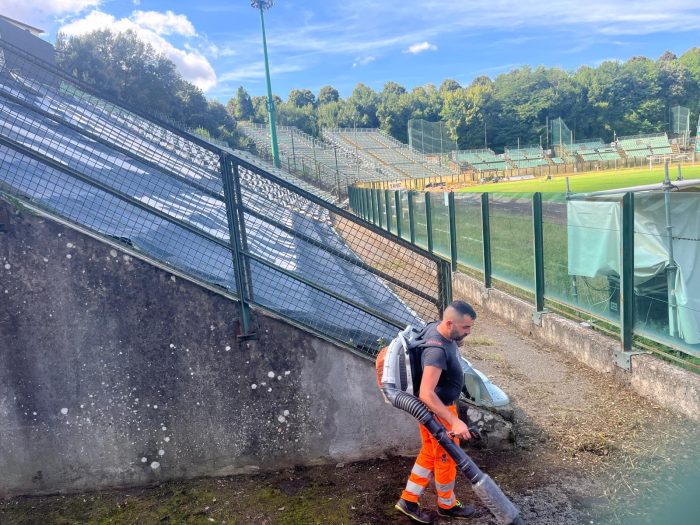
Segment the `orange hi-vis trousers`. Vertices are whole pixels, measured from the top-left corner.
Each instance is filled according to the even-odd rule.
[[[417,503],[430,482],[430,478],[434,476],[439,508],[452,508],[456,502],[454,490],[457,469],[454,460],[444,450],[437,441],[423,425],[419,425],[422,443],[422,447],[410,474],[406,487],[401,496],[404,500]],[[457,410],[455,404],[447,407],[453,414],[457,415]],[[449,429],[449,425],[443,420],[438,418],[441,423]],[[459,438],[455,437],[455,443]]]

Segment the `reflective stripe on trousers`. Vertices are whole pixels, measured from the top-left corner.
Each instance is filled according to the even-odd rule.
[[[451,508],[456,502],[454,488],[457,468],[454,461],[444,450],[433,436],[423,426],[419,425],[422,443],[422,447],[410,475],[406,487],[401,496],[405,500],[417,503],[433,475],[438,499],[438,506],[442,508]],[[452,405],[447,408],[455,415],[457,415],[456,406]],[[448,426],[444,421],[440,420],[444,426]],[[455,438],[456,443],[459,438]]]

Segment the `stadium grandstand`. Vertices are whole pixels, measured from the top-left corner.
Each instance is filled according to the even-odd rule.
[[[615,160],[620,160],[621,157],[616,148],[606,144],[600,139],[590,139],[585,141],[575,143],[563,146],[562,151],[565,157],[569,156],[572,161],[578,161],[589,162]]]
[[[300,173],[310,179],[319,181],[323,187],[335,189],[337,193],[344,193],[347,186],[356,181],[369,182],[383,180],[387,178],[372,162],[363,162],[355,156],[330,144],[311,136],[296,128],[277,125],[278,145],[283,168],[292,173]],[[238,130],[252,140],[260,150],[271,155],[269,129],[268,125],[245,122],[238,122]]]
[[[651,156],[666,155],[671,155],[673,152],[666,133],[657,133],[655,134],[646,134],[622,137],[618,137],[617,146],[618,150],[623,151],[626,157],[635,157],[646,158]]]
[[[503,155],[496,155],[493,150],[486,148],[485,149],[461,150],[453,152],[453,158],[459,165],[479,171],[500,171],[512,169],[511,165]]]
[[[0,64],[0,187],[3,193],[22,200],[63,221],[174,269],[191,279],[236,297],[240,304],[254,304],[328,338],[370,352],[379,338],[389,337],[401,326],[436,316],[438,309],[424,304],[441,304],[438,291],[418,292],[417,300],[395,295],[387,284],[403,282],[395,269],[384,269],[380,272],[361,259],[371,260],[375,252],[361,245],[352,252],[341,235],[361,234],[366,225],[302,187],[280,170],[271,171],[255,156],[228,149],[221,149],[134,109],[120,106],[64,72],[0,39],[0,56],[12,59],[13,69]],[[440,275],[438,261],[414,249],[411,259],[422,258],[432,275]],[[392,258],[407,250],[386,237],[381,250],[393,249]]]
[[[323,138],[350,155],[355,155],[361,160],[378,166],[380,171],[388,178],[395,179],[422,178],[452,176],[454,172],[449,168],[430,161],[426,155],[410,149],[409,147],[380,130],[375,128],[340,128],[323,130]]]
[[[510,161],[514,168],[519,169],[530,168],[549,164],[545,157],[544,152],[541,146],[537,145],[532,146],[513,148],[505,148],[504,157]]]

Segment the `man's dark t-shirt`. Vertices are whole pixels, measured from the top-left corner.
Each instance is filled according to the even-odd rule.
[[[464,385],[464,375],[458,359],[458,347],[456,343],[443,337],[437,330],[438,322],[433,322],[426,326],[423,338],[425,342],[421,354],[421,367],[434,366],[443,370],[436,386],[435,391],[442,402],[449,406],[457,400]]]

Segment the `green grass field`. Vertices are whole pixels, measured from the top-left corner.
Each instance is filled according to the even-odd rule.
[[[601,171],[569,175],[570,188],[572,192],[581,193],[659,183],[663,181],[664,175],[664,167],[654,167],[651,171],[647,168],[641,169],[637,168]],[[478,185],[456,191],[473,192],[500,192],[517,193],[540,192],[566,192],[566,178],[562,175],[547,181],[545,176],[529,180]],[[687,165],[682,167],[682,174],[685,179],[700,178],[700,165],[694,166]],[[675,180],[677,176],[677,167],[672,165],[669,169],[671,180]]]

